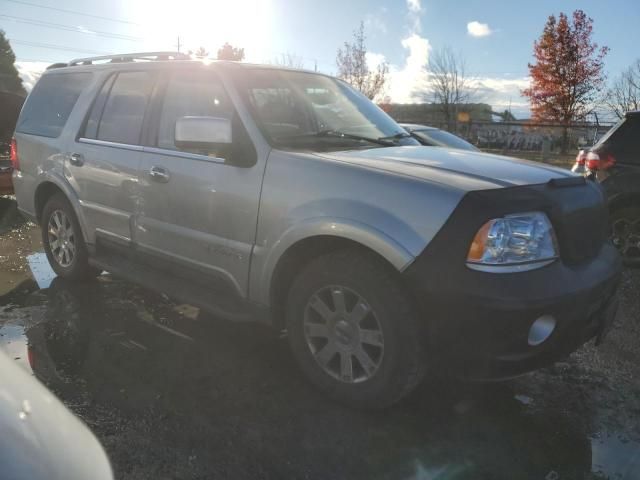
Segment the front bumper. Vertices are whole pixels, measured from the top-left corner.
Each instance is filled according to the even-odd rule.
[[[596,258],[581,267],[567,267],[560,261],[534,271],[510,274],[497,274],[469,271],[452,282],[443,280],[438,288],[420,281],[414,271],[412,288],[427,320],[429,349],[436,356],[435,363],[459,376],[475,379],[502,379],[516,376],[548,365],[566,356],[590,339],[600,335],[600,341],[613,322],[617,309],[617,297],[616,292],[620,274],[620,260],[614,247],[607,244]],[[529,331],[534,321],[544,315],[551,315],[556,321],[555,329],[545,341],[535,346],[529,345]]]
[[[499,379],[513,377],[550,364],[564,357],[595,336],[601,336],[614,319],[617,303],[616,293],[621,270],[621,263],[617,250],[593,230],[606,222],[603,197],[597,188],[586,183],[566,186],[547,185],[468,194],[429,245],[403,273],[405,282],[421,308],[425,323],[427,348],[434,356],[432,363],[435,369],[474,379]],[[519,273],[488,273],[469,269],[464,262],[471,239],[479,227],[488,219],[519,211],[545,211],[560,234],[560,259],[544,267]],[[550,336],[539,344],[530,345],[529,334],[533,322],[544,315],[555,318],[555,328]]]

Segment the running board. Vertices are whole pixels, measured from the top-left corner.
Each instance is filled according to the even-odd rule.
[[[102,247],[88,260],[92,266],[105,270],[117,276],[155,291],[166,294],[170,297],[197,307],[226,320],[246,322],[253,321],[270,323],[267,307],[260,307],[243,299],[229,289],[221,289],[218,285],[211,287],[216,282],[196,282],[181,275],[172,269],[164,269],[156,268],[144,263],[135,260],[135,252],[123,254],[118,247],[115,251]]]

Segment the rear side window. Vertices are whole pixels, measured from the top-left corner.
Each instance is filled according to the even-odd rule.
[[[21,114],[16,131],[23,133],[55,138],[60,135],[81,93],[88,85],[93,74],[85,72],[77,73],[61,73],[45,75],[38,81],[28,98]]]
[[[140,144],[140,140],[145,111],[149,102],[154,84],[153,76],[147,72],[125,72],[117,75],[106,100],[94,136],[99,140],[133,145]],[[107,87],[108,81],[93,106],[98,108],[101,101],[100,97]],[[93,110],[90,115],[89,122],[94,115]],[[90,128],[90,123],[86,126]]]

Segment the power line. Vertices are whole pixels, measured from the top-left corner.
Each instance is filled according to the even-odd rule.
[[[86,30],[79,30],[78,27],[43,21],[39,20],[35,20],[23,17],[19,17],[0,14],[0,18],[6,18],[17,22],[22,23],[49,28],[91,35],[123,40],[138,41],[142,41],[142,37],[136,37],[120,34],[102,31]]]
[[[19,0],[1,0],[3,1],[23,5],[39,8],[47,9],[75,15],[109,21],[113,22],[140,26],[138,23],[116,18],[97,15],[66,9],[33,3],[25,1]]]
[[[11,39],[11,43],[16,44],[35,47],[65,51],[73,52],[78,53],[99,54],[106,55],[110,54],[111,52],[100,51],[81,49],[72,48],[58,45],[18,40]]]

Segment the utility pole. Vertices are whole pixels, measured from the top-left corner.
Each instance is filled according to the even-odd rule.
[[[178,35],[177,40],[177,52],[180,53],[181,45],[180,38]]]

